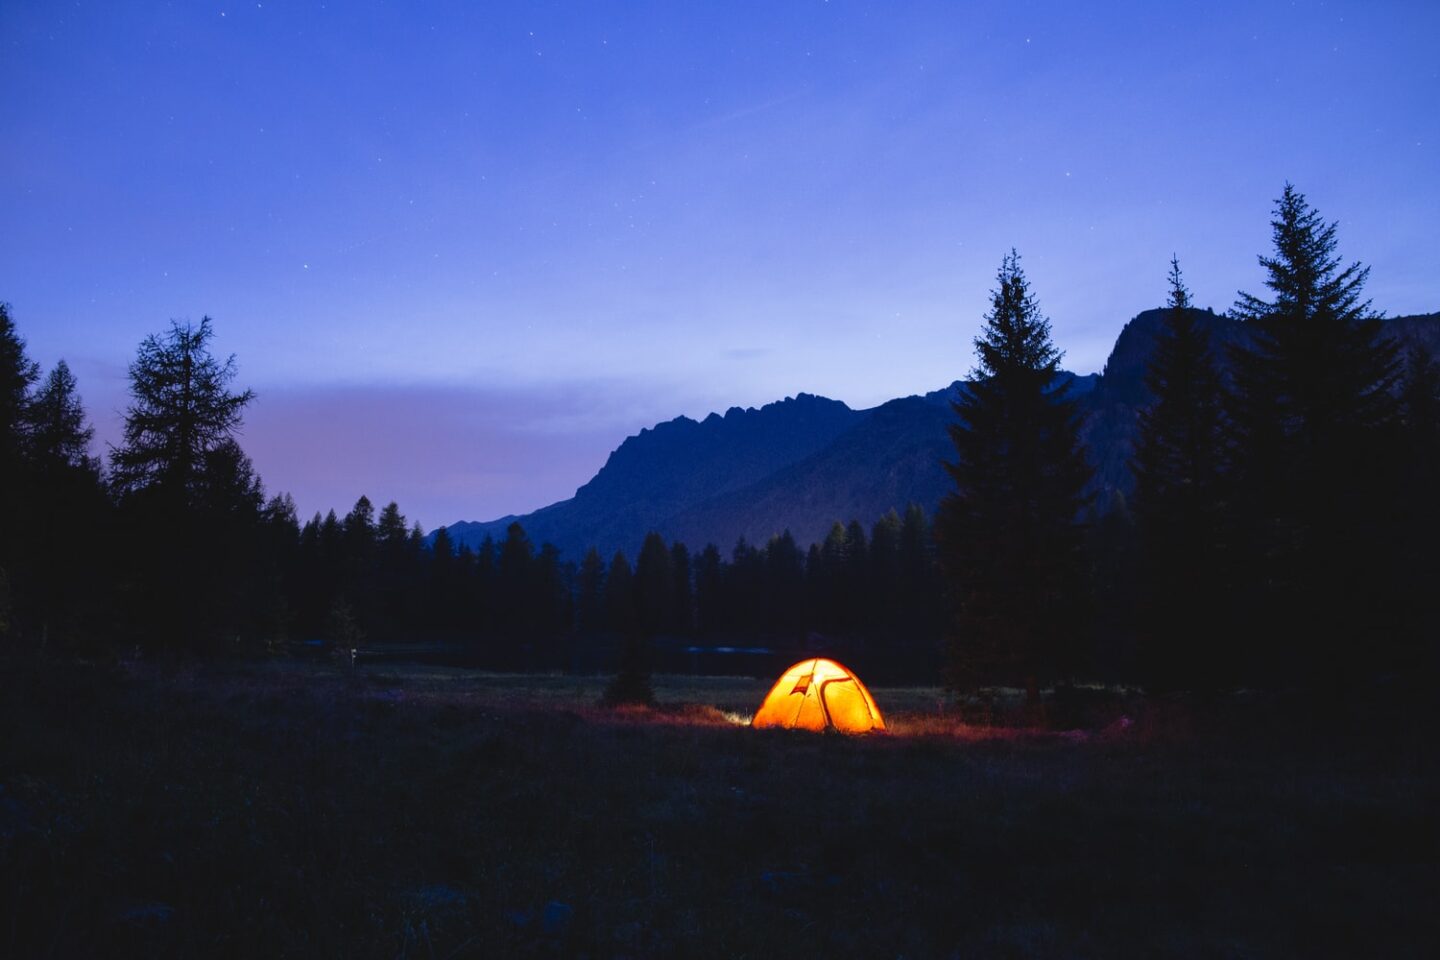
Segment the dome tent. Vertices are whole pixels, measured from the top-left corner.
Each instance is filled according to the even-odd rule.
[[[823,658],[813,658],[796,663],[785,671],[769,692],[752,719],[753,728],[775,727],[816,731],[835,730],[845,733],[861,733],[885,729],[884,720],[869,691],[855,674],[837,662]]]

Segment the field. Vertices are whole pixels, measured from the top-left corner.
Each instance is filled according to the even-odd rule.
[[[874,690],[893,732],[864,738],[753,730],[743,725],[768,684],[735,678],[660,678],[661,710],[609,712],[595,706],[603,681],[552,676],[485,676],[452,669],[279,663],[174,666],[7,662],[0,674],[0,954],[12,957],[132,955],[432,957],[549,956],[628,957],[1075,957],[1432,956],[1440,931],[1433,905],[1440,878],[1435,751],[1426,731],[1393,721],[1313,726],[1279,698],[1231,697],[1209,704],[1108,695],[1078,714],[1075,728],[1045,732],[966,725],[936,689]]]

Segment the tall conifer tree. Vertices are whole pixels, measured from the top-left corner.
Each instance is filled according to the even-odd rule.
[[[1215,615],[1222,583],[1222,485],[1224,450],[1221,380],[1199,312],[1193,309],[1176,257],[1171,260],[1167,309],[1145,380],[1153,401],[1139,413],[1138,434],[1132,466],[1136,482],[1133,507],[1140,534],[1144,591],[1141,618],[1141,665],[1150,686],[1167,689],[1216,683],[1224,674],[1229,655],[1216,648],[1222,631]]]
[[[203,317],[198,326],[173,322],[167,335],[147,337],[141,344],[135,361],[130,368],[132,402],[126,414],[123,443],[112,455],[112,478],[123,493],[158,487],[181,505],[193,505],[202,492],[198,488],[207,454],[235,436],[242,420],[243,409],[255,398],[252,391],[231,392],[229,385],[237,373],[234,356],[219,362],[208,350],[214,333],[209,317]]]
[[[1014,250],[1002,262],[984,328],[975,342],[978,363],[968,390],[952,405],[959,420],[948,428],[958,460],[945,466],[957,488],[943,499],[937,519],[937,534],[956,609],[950,641],[949,683],[960,688],[997,680],[1024,682],[1030,707],[1039,707],[1039,685],[1056,678],[1071,665],[1081,601],[1081,511],[1090,471],[1077,437],[1079,411],[1058,365],[1062,355],[1050,339],[1050,323],[1041,313]]]
[[[26,355],[25,342],[18,334],[6,303],[0,301],[0,470],[11,476],[17,467],[21,453],[26,412],[30,389],[39,377],[39,366]]]
[[[53,636],[63,640],[79,639],[80,628],[87,613],[94,613],[104,594],[99,558],[105,551],[96,541],[104,536],[107,501],[101,478],[99,460],[88,453],[93,431],[88,425],[75,380],[64,360],[60,360],[26,402],[23,412],[24,510],[7,529],[19,541],[25,560],[15,572],[23,592],[18,610],[44,647]],[[76,544],[90,542],[96,549],[76,550]]]
[[[25,431],[30,389],[39,377],[39,366],[26,355],[25,342],[18,334],[6,303],[0,301],[0,523],[6,531],[15,531],[24,512],[24,501],[28,493],[24,465]],[[16,566],[23,561],[23,549],[19,539],[12,532],[0,537],[0,576],[10,569],[11,574],[5,577],[6,597],[13,597],[19,572]],[[13,628],[14,616],[7,617]]]
[[[587,552],[580,566],[578,580],[577,615],[577,629],[582,636],[593,637],[603,630],[605,619],[605,564],[597,549],[592,546]]]
[[[617,672],[608,685],[603,697],[604,702],[610,705],[647,705],[653,703],[654,695],[650,680],[650,666],[646,639],[643,635],[642,619],[637,608],[637,575],[632,573],[629,563],[622,552],[617,551],[610,566],[606,581],[606,601],[611,630],[618,634],[621,643],[620,658]]]
[[[133,557],[126,594],[136,640],[190,647],[241,639],[255,601],[247,556],[259,534],[264,499],[257,476],[234,438],[253,392],[229,389],[237,371],[233,356],[221,362],[209,352],[213,331],[208,316],[198,326],[173,322],[168,333],[144,339],[129,370],[132,401],[126,413],[122,445],[111,452],[112,483],[122,498],[126,535]],[[216,549],[216,539],[227,547]]]
[[[1355,666],[1345,647],[1357,639],[1383,632],[1385,565],[1376,563],[1393,531],[1376,505],[1384,503],[1393,480],[1397,403],[1393,392],[1398,374],[1397,346],[1382,335],[1380,318],[1362,296],[1369,270],[1358,263],[1345,265],[1337,253],[1336,223],[1326,223],[1291,184],[1286,184],[1272,219],[1273,257],[1260,256],[1269,297],[1241,293],[1232,313],[1243,323],[1247,339],[1231,352],[1235,383],[1231,417],[1234,425],[1236,492],[1246,543],[1249,610],[1261,675],[1273,682],[1294,675],[1336,684]]]

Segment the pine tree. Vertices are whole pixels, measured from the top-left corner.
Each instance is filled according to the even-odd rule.
[[[382,508],[375,523],[373,534],[376,572],[374,606],[375,628],[378,634],[398,640],[410,639],[413,626],[410,610],[417,584],[414,569],[409,559],[407,522],[396,502],[392,501]]]
[[[763,629],[762,622],[765,591],[764,554],[741,535],[732,550],[730,564],[725,568],[724,587],[724,602],[728,609],[727,627],[738,634],[753,636]]]
[[[605,565],[597,549],[591,546],[581,563],[578,579],[577,624],[579,632],[586,637],[593,637],[603,632],[605,620]]]
[[[611,629],[621,639],[621,651],[617,672],[608,685],[602,701],[608,705],[650,705],[655,701],[651,682],[648,644],[643,636],[636,601],[636,578],[623,552],[617,551],[610,566],[606,581],[607,612]]]
[[[377,630],[377,535],[374,508],[368,497],[362,494],[341,522],[343,532],[342,591],[347,598],[357,621],[369,633],[392,641],[394,637]]]
[[[635,567],[635,590],[639,635],[647,640],[659,635],[673,620],[673,608],[675,593],[671,567],[671,554],[662,537],[652,530],[644,539]]]
[[[237,370],[233,356],[221,363],[208,352],[213,333],[208,317],[197,326],[174,322],[166,335],[145,338],[130,369],[131,403],[127,411],[122,445],[112,452],[112,484],[121,497],[124,537],[133,555],[124,595],[137,641],[191,649],[244,639],[257,629],[251,613],[258,608],[254,558],[262,527],[263,491],[250,463],[234,438],[253,393],[228,390]]]
[[[1148,684],[1155,689],[1214,685],[1229,665],[1227,652],[1220,649],[1223,632],[1215,611],[1220,604],[1225,563],[1222,551],[1224,433],[1221,380],[1199,312],[1193,309],[1177,260],[1172,256],[1167,310],[1144,381],[1154,400],[1140,411],[1133,469],[1136,481],[1134,508],[1142,556],[1141,668]]]
[[[7,477],[14,477],[18,468],[24,442],[24,426],[31,387],[39,378],[39,366],[26,356],[25,342],[18,334],[6,303],[0,301],[0,473]]]
[[[344,537],[343,527],[334,509],[328,509],[323,519],[318,520],[316,561],[313,568],[316,572],[320,594],[328,601],[343,593]]]
[[[375,544],[377,533],[374,506],[366,495],[361,495],[343,521],[346,536],[352,556],[361,561],[368,561]]]
[[[164,337],[152,335],[143,340],[130,372],[132,402],[126,414],[123,445],[112,454],[112,479],[123,494],[154,487],[182,504],[191,505],[201,493],[197,488],[207,454],[231,439],[241,424],[244,407],[254,399],[253,391],[230,392],[229,385],[237,373],[234,356],[220,362],[208,352],[213,335],[210,318],[204,316],[198,326],[174,322]]]
[[[458,563],[454,543],[445,525],[436,528],[431,544],[429,607],[434,633],[441,639],[451,640],[460,624]]]
[[[24,548],[20,539],[13,534],[20,524],[29,491],[24,461],[25,427],[30,389],[39,377],[38,366],[26,356],[25,342],[18,334],[6,303],[0,301],[0,528],[7,532],[0,536],[0,575],[5,575],[7,595],[12,611],[8,618],[14,631],[14,595],[18,586],[13,582],[22,575],[17,566],[23,562]]]
[[[34,468],[43,476],[52,478],[75,472],[99,479],[99,462],[89,454],[89,445],[94,435],[93,429],[87,425],[84,409],[77,392],[76,380],[62,358],[45,379],[44,383],[27,405],[24,418],[26,424],[25,448]]]
[[[930,524],[922,507],[910,502],[903,515],[899,534],[897,603],[904,669],[918,677],[934,676],[940,640],[946,619],[943,588],[936,568]]]
[[[724,596],[724,563],[718,548],[714,543],[709,543],[702,551],[695,565],[695,598],[697,629],[702,637],[713,637],[726,630],[728,609]]]
[[[838,520],[833,522],[818,550],[815,563],[807,565],[810,595],[812,599],[812,622],[825,635],[836,636],[849,632],[851,598],[847,592],[847,538],[845,525]]]
[[[691,560],[689,551],[685,544],[677,541],[671,547],[671,569],[675,592],[672,610],[673,619],[667,631],[678,636],[687,636],[693,633],[695,628],[695,602]]]
[[[766,547],[764,560],[765,576],[763,629],[765,633],[792,642],[803,639],[804,633],[805,607],[803,601],[805,585],[804,557],[790,531],[786,529],[782,533],[772,537]]]
[[[84,619],[96,613],[104,594],[99,558],[104,552],[103,538],[108,504],[102,484],[99,461],[88,453],[94,431],[88,426],[74,377],[62,359],[27,400],[22,414],[25,496],[25,510],[10,529],[21,545],[24,561],[17,571],[24,589],[21,606],[22,618],[34,628],[42,647],[55,638],[67,641],[79,640]],[[76,544],[89,541],[96,549],[76,551]]]
[[[498,548],[492,536],[487,533],[477,550],[471,609],[477,638],[488,641],[494,637],[498,620],[497,608],[500,603],[498,584]]]
[[[535,633],[534,626],[538,619],[538,608],[541,601],[537,594],[534,566],[535,558],[534,547],[522,525],[513,521],[507,528],[505,540],[500,543],[497,564],[497,598],[501,608],[497,612],[501,633],[510,639],[531,639]]]
[[[1014,251],[1003,259],[985,326],[975,343],[979,363],[968,390],[952,406],[959,420],[948,429],[958,460],[945,466],[957,488],[943,499],[937,521],[937,536],[956,608],[950,643],[949,683],[960,689],[995,680],[1023,680],[1031,709],[1039,707],[1039,685],[1062,675],[1074,657],[1066,642],[1076,634],[1076,618],[1081,606],[1081,512],[1090,471],[1077,437],[1079,413],[1058,366],[1061,355],[1050,340],[1050,322],[1042,316]]]
[[[381,511],[377,521],[375,535],[381,551],[395,558],[403,555],[404,546],[408,531],[406,521],[396,502],[391,501]]]
[[[572,621],[571,596],[573,569],[561,563],[559,548],[548,542],[542,544],[531,567],[533,606],[533,621],[528,625],[532,642],[526,646],[532,657],[526,668],[533,669],[538,666],[558,666],[562,656],[561,641],[569,635]]]
[[[293,600],[299,581],[299,573],[301,529],[295,503],[289,493],[273,495],[262,511],[263,543],[260,560],[265,579],[264,604],[256,612],[273,650],[282,642],[293,639],[296,625],[296,610]]]
[[[617,551],[612,558],[605,579],[605,614],[607,630],[613,635],[623,638],[633,633],[637,625],[635,606],[633,571],[623,551]]]
[[[1345,266],[1337,254],[1336,223],[1327,223],[1289,183],[1277,203],[1272,228],[1274,256],[1259,258],[1270,294],[1268,299],[1242,292],[1232,312],[1242,323],[1247,339],[1230,352],[1235,384],[1232,403],[1237,511],[1246,539],[1244,554],[1250,621],[1264,679],[1275,680],[1298,669],[1301,676],[1333,687],[1354,671],[1353,643],[1375,633],[1387,573],[1374,558],[1386,556],[1385,541],[1392,532],[1372,506],[1385,503],[1393,479],[1398,362],[1396,345],[1382,336],[1380,317],[1362,297],[1368,269],[1355,262]]]
[[[846,526],[845,531],[843,573],[841,579],[844,616],[844,632],[855,638],[863,636],[872,626],[873,585],[870,579],[869,549],[863,525],[857,520],[852,519]]]

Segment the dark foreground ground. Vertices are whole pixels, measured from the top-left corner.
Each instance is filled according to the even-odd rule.
[[[1433,956],[1440,930],[1435,750],[1419,727],[1388,721],[1315,730],[1278,699],[1228,698],[1220,704],[1110,702],[1069,735],[978,730],[939,712],[934,690],[874,691],[895,732],[863,739],[750,730],[739,723],[764,693],[763,681],[665,680],[661,697],[692,706],[659,713],[608,713],[592,707],[599,684],[553,677],[487,677],[442,670],[348,674],[326,666],[262,665],[191,668],[3,662],[0,671],[0,956],[17,957],[133,955],[431,957],[561,956],[886,957]]]

